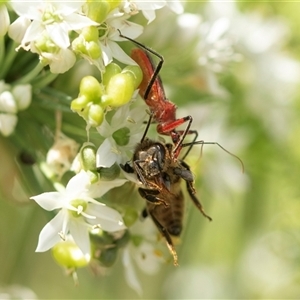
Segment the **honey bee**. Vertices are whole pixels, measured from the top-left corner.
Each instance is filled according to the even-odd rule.
[[[202,205],[195,195],[196,193],[193,182],[194,178],[189,166],[182,160],[175,158],[173,154],[174,145],[167,143],[163,143],[146,138],[147,128],[140,143],[136,145],[132,161],[132,167],[127,163],[121,166],[124,171],[130,173],[136,173],[138,180],[144,185],[138,189],[139,193],[146,201],[146,208],[144,212],[144,216],[150,215],[154,223],[159,231],[165,239],[170,252],[173,257],[174,265],[178,266],[178,257],[172,240],[172,236],[176,237],[180,236],[182,229],[182,223],[184,212],[184,198],[181,186],[182,179],[185,181],[187,190],[193,202],[203,215],[205,217],[211,221],[212,219],[205,212]]]

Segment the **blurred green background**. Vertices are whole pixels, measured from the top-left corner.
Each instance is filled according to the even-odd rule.
[[[185,227],[178,250],[180,267],[175,267],[171,264],[162,265],[159,273],[151,276],[138,272],[144,292],[142,299],[157,299],[286,298],[300,298],[300,147],[298,138],[300,133],[300,88],[300,32],[300,3],[270,2],[247,2],[229,3],[226,9],[221,2],[212,3],[200,2],[187,2],[185,12],[194,14],[198,19],[194,28],[191,15],[180,23],[177,16],[165,9],[157,12],[157,19],[146,28],[144,36],[139,40],[164,55],[166,62],[161,74],[168,95],[178,106],[178,117],[190,114],[194,117],[193,128],[199,129],[199,138],[205,141],[215,141],[241,158],[246,166],[244,174],[238,161],[216,146],[206,144],[200,160],[197,146],[187,160],[196,176],[197,193],[213,222],[207,222],[188,200]],[[73,282],[53,260],[50,252],[35,253],[39,233],[47,220],[41,208],[28,200],[21,187],[22,178],[15,160],[20,152],[8,141],[1,137],[0,144],[1,161],[0,242],[0,298],[5,299],[5,293],[13,294],[12,289],[28,288],[40,299],[132,299],[140,297],[126,285],[123,268],[120,259],[114,267],[97,276],[89,269],[78,270],[79,286],[75,287]],[[227,29],[220,33],[219,53],[220,57],[210,56],[211,61],[197,63],[199,59],[211,54],[210,49],[215,47],[209,32],[220,18]],[[29,290],[27,295],[24,299],[33,298]],[[223,68],[215,70],[219,63]]]

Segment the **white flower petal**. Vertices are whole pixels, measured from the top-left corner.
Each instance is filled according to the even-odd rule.
[[[63,200],[62,194],[58,192],[46,192],[39,195],[30,197],[30,199],[31,199],[37,202],[42,208],[46,210],[51,211],[55,209],[62,208],[64,203]]]
[[[72,196],[76,198],[80,197],[83,192],[85,193],[90,186],[91,184],[89,175],[84,171],[81,171],[81,172],[72,177],[69,181],[66,187],[66,193],[68,193],[72,198]]]
[[[98,23],[88,18],[88,17],[77,14],[71,14],[73,15],[65,16],[64,19],[67,24],[69,30],[78,30],[91,26],[95,26],[99,25]]]
[[[32,86],[29,84],[25,84],[21,85],[16,85],[12,90],[12,94],[13,94],[17,104],[18,110],[24,110],[30,105],[32,96]]]
[[[36,249],[36,252],[43,252],[48,250],[61,240],[59,234],[60,231],[61,233],[63,220],[64,219],[64,215],[60,212],[48,223],[47,223],[40,233],[39,238],[38,245]]]
[[[50,71],[55,74],[61,74],[66,72],[71,68],[72,68],[76,61],[76,57],[74,53],[69,49],[63,49],[61,48],[57,54],[50,54],[52,60],[49,64],[50,68]],[[45,56],[46,58],[46,56],[43,52],[43,56]]]
[[[85,1],[81,0],[75,0],[77,1],[59,2],[52,2],[52,5],[55,6],[57,15],[58,14],[60,14],[65,17],[72,14],[76,12],[80,12],[81,10],[82,5],[86,4],[85,3]]]
[[[114,131],[114,132],[123,127],[127,125],[126,124],[124,121],[129,115],[130,111],[129,110],[130,103],[126,104],[128,105],[124,105],[117,110],[113,116],[111,120],[111,126],[113,127]]]
[[[21,46],[26,50],[26,44],[30,42],[35,40],[43,33],[44,29],[39,21],[35,21],[35,19],[28,27],[23,38],[21,42]]]
[[[110,140],[109,139],[105,139],[105,140],[100,146],[97,151],[96,156],[96,167],[104,167],[108,168],[112,166],[117,160],[117,154],[112,151],[113,147],[113,146]]]
[[[6,5],[4,4],[0,4],[0,36],[3,36],[7,33],[9,25],[10,25],[10,20]]]
[[[150,275],[152,275],[158,272],[159,270],[160,265],[161,267],[162,258],[158,256],[155,254],[155,250],[152,244],[148,243],[142,243],[137,250],[134,257],[137,264],[141,270]]]
[[[89,257],[91,252],[90,247],[90,242],[89,237],[88,226],[85,222],[78,220],[71,219],[69,223],[69,229],[74,241],[81,250],[85,257]]]
[[[12,93],[8,91],[4,91],[4,92],[0,94],[0,112],[13,113],[17,113],[17,105]]]
[[[67,24],[63,22],[61,23],[56,23],[50,24],[46,26],[46,29],[49,35],[49,36],[55,44],[61,48],[66,49],[70,44],[67,25]]]
[[[168,7],[174,12],[177,14],[182,14],[184,11],[183,5],[181,1],[179,0],[175,0],[169,1],[167,0],[166,2]]]
[[[108,41],[108,44],[113,57],[119,61],[125,64],[134,65],[136,65],[136,62],[128,56],[118,44],[112,41]]]
[[[111,61],[112,63],[112,55],[109,45],[101,41],[100,44],[101,42],[102,56],[104,65],[107,66]]]
[[[13,114],[1,114],[0,112],[0,133],[4,136],[8,136],[12,134],[16,126],[17,122],[17,116]]]
[[[29,19],[25,17],[19,17],[9,26],[8,33],[9,37],[15,41],[19,43],[21,43],[26,31],[30,25],[31,23],[30,19]]]
[[[10,4],[15,11],[19,16],[24,16],[30,19],[37,19],[41,17],[41,12],[44,11],[45,3],[45,1],[29,1],[17,0],[13,0],[9,2],[11,3]]]
[[[152,11],[160,9],[166,5],[166,1],[165,0],[155,1],[149,1],[137,0],[135,1],[140,11],[141,10],[145,10]]]
[[[95,204],[89,204],[89,205],[85,212],[93,216],[96,216],[96,219],[88,219],[88,222],[93,225],[97,225],[99,224],[101,228],[105,231],[112,232],[121,230],[126,228],[123,221],[122,217],[119,212],[114,209],[111,208],[106,206],[99,206]]]
[[[135,39],[143,33],[144,27],[138,24],[122,19],[112,19],[109,25],[113,28],[117,28],[121,31],[122,35],[127,36],[133,39]],[[110,32],[109,32],[108,36],[109,40],[118,41],[127,41],[127,39],[120,37],[120,34],[118,30],[114,30]]]
[[[101,125],[96,128],[100,135],[103,137],[107,138],[111,136],[114,131],[112,130],[112,126],[108,123],[106,119],[104,119]]]
[[[125,272],[125,277],[127,284],[141,296],[142,294],[142,288],[138,279],[134,268],[133,263],[131,259],[128,247],[127,246],[124,250],[122,260]]]
[[[155,11],[149,10],[142,10],[142,12],[144,16],[148,21],[148,24],[152,22],[156,17]]]
[[[89,196],[93,198],[98,198],[102,196],[112,189],[116,187],[122,186],[122,185],[128,181],[129,180],[123,179],[114,179],[116,180],[109,181],[105,181],[101,180],[96,183],[92,184],[89,190]]]

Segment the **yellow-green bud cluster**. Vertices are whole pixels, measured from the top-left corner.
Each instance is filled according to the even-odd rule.
[[[129,102],[133,95],[134,90],[138,87],[142,79],[142,73],[139,66],[127,66],[122,70],[116,63],[110,63],[107,67],[104,75],[102,85],[97,79],[92,76],[87,76],[82,79],[80,85],[78,98],[74,99],[71,104],[71,109],[76,112],[86,120],[87,124],[93,127],[99,126],[103,120],[105,111],[108,109],[117,108]]]
[[[102,52],[100,44],[98,40],[98,31],[97,27],[93,26],[89,26],[91,27],[85,27],[77,38],[73,40],[72,45],[73,50],[78,53],[80,53],[89,57],[92,59],[97,59],[101,57],[102,56]]]

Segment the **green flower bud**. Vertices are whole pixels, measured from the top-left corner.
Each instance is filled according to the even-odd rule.
[[[97,41],[98,37],[98,31],[97,27],[93,26],[91,26],[83,28],[81,34],[84,38],[85,40],[89,42],[93,41]]]
[[[88,0],[87,3],[87,9],[86,13],[87,17],[88,17],[94,21],[97,22],[101,24],[106,18],[111,8],[110,4],[107,1],[103,0]]]
[[[113,107],[119,107],[126,104],[127,103],[131,100],[133,93],[135,89],[134,87],[135,81],[132,76],[125,73],[125,74],[120,73],[112,77],[109,82],[106,88],[106,91],[107,95],[111,98],[108,98],[112,100],[111,103],[104,102],[105,105]],[[101,100],[103,103],[103,98]]]
[[[89,175],[91,184],[98,182],[99,178],[99,173],[98,175],[97,171],[93,171],[89,170],[90,171],[87,171]]]
[[[96,146],[91,143],[85,143],[80,150],[80,160],[82,168],[86,171],[91,170],[96,170]]]
[[[101,167],[97,169],[97,171],[100,175],[101,180],[105,180],[110,181],[115,179],[119,176],[120,172],[120,168],[117,163],[114,163],[111,167],[107,168]]]
[[[87,42],[86,48],[87,54],[93,59],[97,59],[101,57],[102,53],[101,49],[99,44],[93,41],[92,41],[88,43]]]
[[[104,111],[102,107],[100,105],[96,104],[92,104],[90,107],[88,117],[88,122],[92,127],[96,127],[100,125],[103,121],[104,117]]]
[[[122,72],[120,71],[122,70],[120,66],[114,63],[110,63],[110,64],[106,66],[105,71],[105,73],[103,75],[103,80],[102,82],[104,86],[107,86],[108,83],[113,76]]]
[[[85,45],[86,42],[83,36],[80,35],[72,41],[72,48],[75,52],[82,53],[86,54],[86,50]]]
[[[78,113],[81,116],[85,118],[86,117],[87,117],[89,109],[88,107],[89,101],[85,95],[82,95],[72,101],[71,104],[71,110]]]
[[[104,109],[108,107],[112,106],[112,105],[114,101],[114,100],[111,96],[107,95],[102,95],[100,104],[102,107]]]
[[[109,248],[102,250],[99,258],[99,262],[104,266],[107,267],[111,267],[115,262],[117,258],[118,250],[118,248],[116,247],[112,247],[110,248]]]
[[[125,211],[125,213],[123,217],[124,222],[126,226],[127,227],[131,227],[137,220],[139,216],[138,211],[131,207],[127,207]]]
[[[117,145],[122,146],[124,146],[128,144],[130,139],[130,131],[127,127],[123,127],[114,132],[112,135],[113,138],[117,144]]]
[[[122,71],[122,73],[124,73],[128,74],[132,76],[134,81],[134,86],[136,90],[139,86],[143,78],[143,74],[141,68],[139,66],[135,65],[125,67]]]
[[[126,246],[130,239],[130,234],[128,230],[126,230],[124,234],[121,238],[116,240],[115,243],[116,244],[118,248],[122,248],[122,247]]]
[[[54,53],[58,51],[59,47],[54,43],[53,42],[46,34],[44,34],[34,41],[34,43],[35,47],[41,52],[45,52]]]
[[[70,241],[64,241],[57,243],[52,249],[52,253],[54,258],[58,264],[69,269],[76,268],[85,267],[89,263],[89,259],[88,259],[84,256],[82,252],[74,242]]]
[[[110,246],[114,244],[113,236],[99,228],[94,228],[90,233],[90,239],[93,246],[98,249],[107,248],[105,247]]]
[[[96,78],[92,76],[87,76],[83,77],[80,83],[79,92],[80,90],[80,95],[85,95],[88,100],[93,102],[95,103],[99,103],[102,95],[102,88],[100,84]]]

